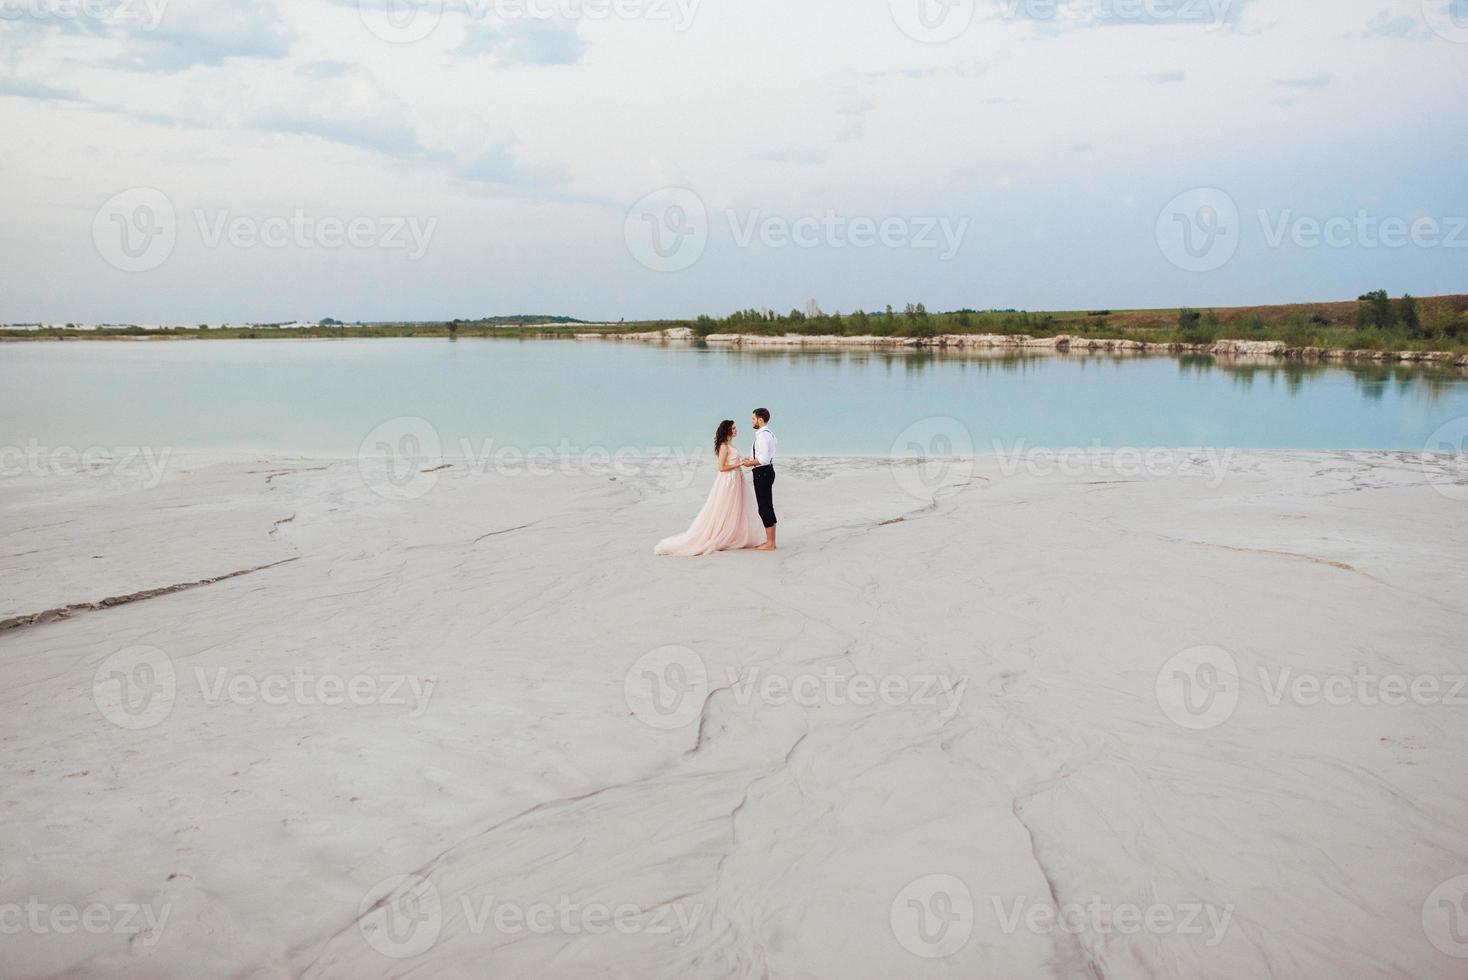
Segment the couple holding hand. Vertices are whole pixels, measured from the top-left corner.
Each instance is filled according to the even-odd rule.
[[[766,408],[756,408],[751,415],[751,423],[755,431],[751,458],[742,458],[732,443],[739,431],[732,420],[722,420],[715,433],[714,449],[718,462],[718,473],[706,502],[686,532],[659,542],[654,554],[689,557],[704,555],[717,551],[748,548],[773,552],[776,548],[776,517],[773,506],[774,462],[779,443],[769,426],[770,414]],[[752,490],[742,471],[746,468],[752,469]]]

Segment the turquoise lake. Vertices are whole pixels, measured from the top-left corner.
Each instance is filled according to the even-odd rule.
[[[1238,363],[1205,357],[992,356],[836,351],[744,351],[696,346],[558,340],[376,339],[16,343],[0,344],[0,446],[103,446],[351,455],[376,425],[400,415],[430,420],[449,454],[461,444],[584,450],[588,448],[703,449],[721,418],[734,418],[747,436],[750,408],[768,405],[785,454],[887,454],[908,426],[935,415],[957,418],[969,430],[976,453],[1016,446],[1198,447],[1419,450],[1440,424],[1468,415],[1468,378],[1457,371],[1408,367]]]

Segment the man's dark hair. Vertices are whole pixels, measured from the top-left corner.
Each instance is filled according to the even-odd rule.
[[[770,420],[770,413],[768,409],[762,407],[754,409],[752,414],[761,419],[764,423],[768,424]]]

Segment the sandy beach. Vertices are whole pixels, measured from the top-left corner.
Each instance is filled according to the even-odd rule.
[[[141,471],[9,477],[0,506],[4,686],[0,946],[5,976],[228,977],[1037,977],[1462,977],[1468,945],[1452,906],[1468,888],[1467,688],[1468,485],[1448,461],[1404,453],[1177,453],[1151,469],[1099,453],[1062,461],[790,458],[780,468],[781,551],[654,559],[651,544],[686,525],[705,495],[713,465],[545,473],[492,472],[445,460],[404,495],[354,459],[173,457],[157,481]]]

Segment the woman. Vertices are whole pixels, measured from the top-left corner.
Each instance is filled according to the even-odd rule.
[[[738,430],[732,420],[723,420],[715,431],[714,448],[718,463],[718,472],[707,500],[687,531],[683,534],[665,539],[656,545],[654,554],[688,557],[705,555],[717,551],[758,547],[764,540],[764,531],[753,492],[742,472],[742,459],[732,444]]]

